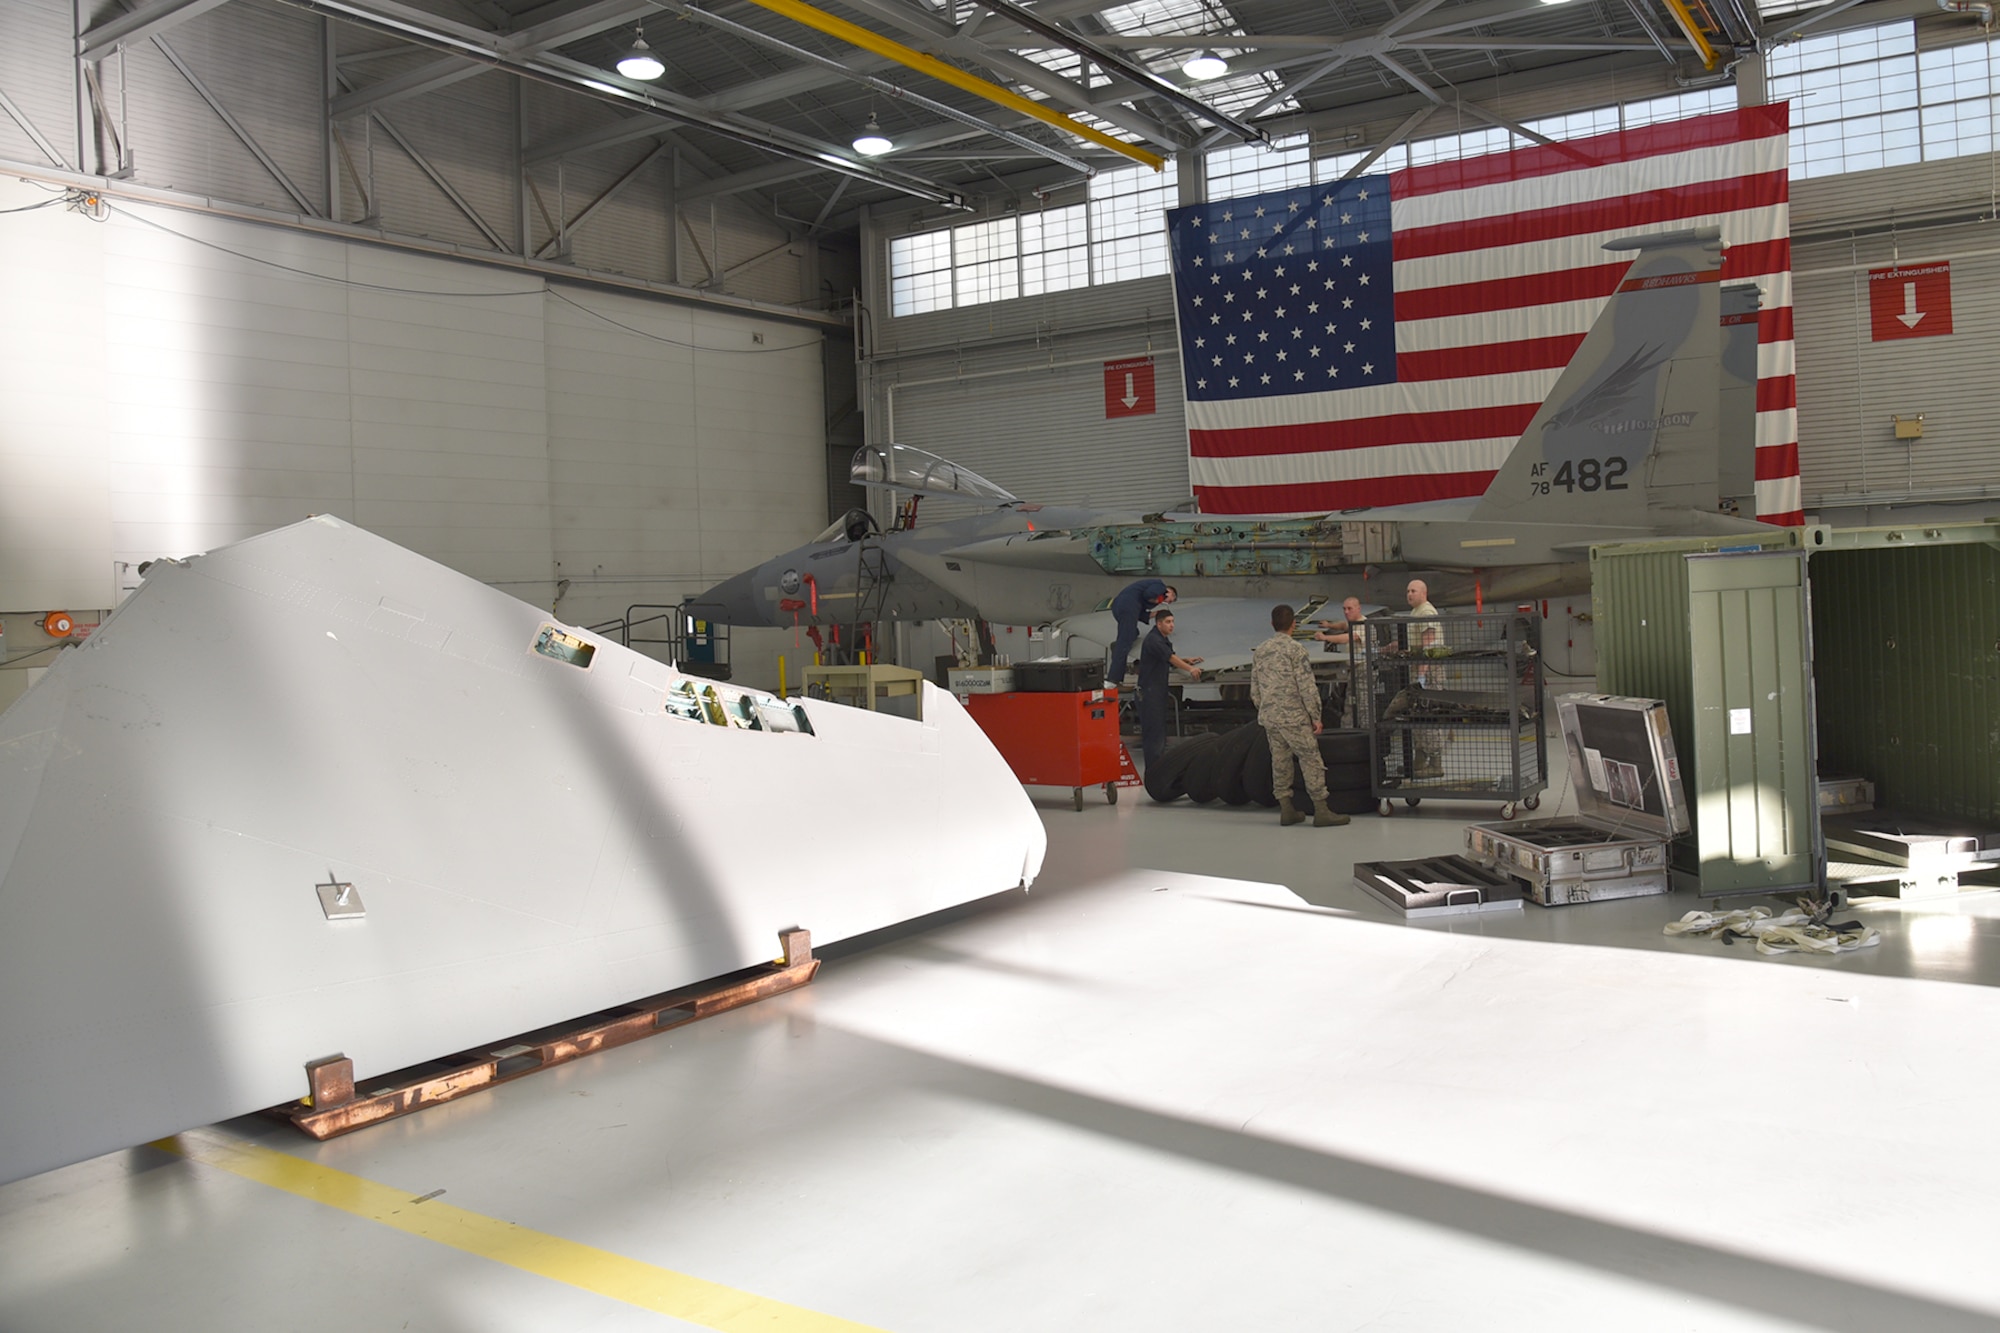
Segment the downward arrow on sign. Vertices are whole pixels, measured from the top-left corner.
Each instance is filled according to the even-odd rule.
[[[1904,283],[1904,311],[1895,317],[1907,327],[1912,329],[1925,317],[1925,313],[1917,310],[1916,284],[1912,282]]]
[[[1134,373],[1128,372],[1124,376],[1125,382],[1124,394],[1121,400],[1127,409],[1133,408],[1139,400],[1134,391]],[[1910,300],[1914,302],[1914,290],[1913,285],[1910,290]]]

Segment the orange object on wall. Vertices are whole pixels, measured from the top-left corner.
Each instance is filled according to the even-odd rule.
[[[44,632],[53,637],[62,638],[70,637],[74,628],[74,620],[68,612],[52,611],[45,616],[42,625]]]
[[[1071,787],[1079,810],[1083,787],[1104,785],[1108,800],[1116,801],[1116,784],[1121,774],[1117,689],[1109,688],[1076,693],[1030,692],[967,695],[964,702],[969,713],[994,744],[1022,785]]]

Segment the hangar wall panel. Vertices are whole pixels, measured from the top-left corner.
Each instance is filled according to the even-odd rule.
[[[799,328],[724,318],[598,292],[575,292],[550,302],[546,321],[550,447],[556,569],[570,583],[560,608],[567,619],[588,623],[611,619],[633,604],[669,604],[820,530],[826,501],[819,335]],[[578,304],[628,327],[622,330],[579,309]]]
[[[6,217],[7,236],[31,244],[41,263],[0,267],[9,318],[0,333],[0,614],[110,608],[146,559],[192,554],[321,512],[348,520],[531,602],[549,606],[569,579],[557,613],[578,624],[607,620],[635,601],[673,602],[823,527],[826,486],[821,334],[795,325],[585,288],[551,287],[530,275],[191,213],[132,205],[98,222],[59,206]],[[0,180],[0,209],[49,200],[35,185]],[[752,662],[746,674],[760,682],[774,667]]]
[[[95,255],[100,233],[57,206],[5,218],[5,236],[14,254],[34,254],[37,263],[0,262],[0,424],[0,607],[43,610],[109,606],[114,598],[105,410],[101,403],[110,371],[98,357],[78,355],[76,349],[102,346],[106,321],[102,274]],[[0,180],[0,208],[28,207],[53,197],[29,184]],[[17,634],[9,653],[22,652],[26,638]]]

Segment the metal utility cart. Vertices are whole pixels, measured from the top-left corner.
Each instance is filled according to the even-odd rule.
[[[1397,799],[1414,808],[1425,798],[1501,802],[1503,818],[1512,818],[1517,806],[1533,811],[1547,785],[1546,743],[1543,731],[1544,685],[1537,620],[1527,613],[1507,612],[1445,612],[1436,617],[1373,616],[1355,626],[1362,644],[1358,676],[1360,723],[1369,729],[1372,785],[1384,817]]]

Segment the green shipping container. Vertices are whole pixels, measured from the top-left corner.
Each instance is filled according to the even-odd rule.
[[[1774,529],[1770,536],[1597,546],[1591,555],[1601,690],[1666,701],[1693,809],[1694,830],[1675,847],[1676,882],[1709,896],[1816,886],[1825,880],[1817,788],[1820,773],[1871,778],[1880,808],[1987,830],[2000,829],[2000,522],[1906,527]]]

